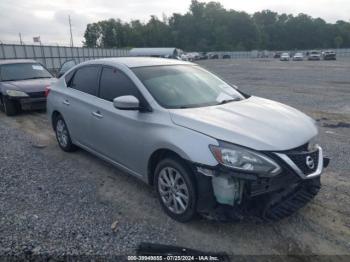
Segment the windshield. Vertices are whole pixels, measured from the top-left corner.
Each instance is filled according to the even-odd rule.
[[[41,64],[35,63],[19,63],[17,64],[9,64],[1,65],[0,68],[0,77],[1,81],[15,81],[31,79],[44,78],[51,78],[52,76]]]
[[[214,75],[203,69],[197,66],[185,65],[176,65],[172,66],[157,66],[133,68],[133,71],[160,105],[166,108],[186,108],[216,105],[238,100],[245,99],[242,95],[232,87]]]

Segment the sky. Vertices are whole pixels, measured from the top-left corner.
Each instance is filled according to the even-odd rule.
[[[183,14],[187,12],[190,4],[191,0],[81,0],[0,0],[0,41],[4,43],[19,43],[19,33],[21,33],[23,42],[27,44],[33,44],[33,36],[40,36],[43,44],[64,45],[69,45],[70,39],[69,32],[68,15],[71,15],[74,45],[82,46],[83,36],[87,24],[110,18],[120,19],[124,21],[129,21],[133,19],[138,19],[144,22],[148,21],[150,15],[155,15],[162,19],[163,14],[170,16],[174,13],[179,13]],[[294,14],[305,13],[314,17],[320,17],[327,21],[333,23],[339,20],[350,21],[350,0],[240,0],[217,0],[227,9],[234,9],[240,11],[245,11],[251,14],[257,11],[268,9],[281,13],[288,13]]]

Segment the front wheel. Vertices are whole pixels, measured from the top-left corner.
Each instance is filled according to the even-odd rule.
[[[163,209],[170,217],[180,222],[186,222],[192,220],[196,214],[196,192],[194,184],[194,180],[191,172],[180,159],[174,158],[166,158],[157,165],[155,172],[155,183],[157,195]]]
[[[55,128],[56,138],[61,149],[67,152],[72,152],[76,150],[77,148],[72,142],[67,126],[62,116],[59,115],[55,120],[55,124],[54,126]]]
[[[19,111],[19,107],[16,101],[13,101],[9,99],[6,97],[2,97],[2,103],[3,109],[6,115],[8,116],[12,116],[16,115]]]

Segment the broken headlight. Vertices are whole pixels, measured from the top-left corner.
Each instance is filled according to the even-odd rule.
[[[257,152],[244,148],[230,144],[229,146],[218,146],[210,145],[210,149],[217,161],[223,165],[240,171],[244,171],[258,174],[264,176],[273,176],[279,174],[281,170],[280,166],[276,162],[270,158]]]

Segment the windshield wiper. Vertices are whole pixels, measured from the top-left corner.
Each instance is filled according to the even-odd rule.
[[[225,99],[219,102],[217,105],[220,105],[235,101],[240,101],[240,99],[238,98],[234,98],[232,99]]]
[[[39,79],[48,78],[52,78],[49,76],[45,76],[47,77],[41,76],[37,76],[39,77],[34,77],[23,79],[21,80],[26,80],[35,79]]]
[[[4,79],[6,80],[1,80],[1,82],[14,81],[21,81],[17,79]]]

